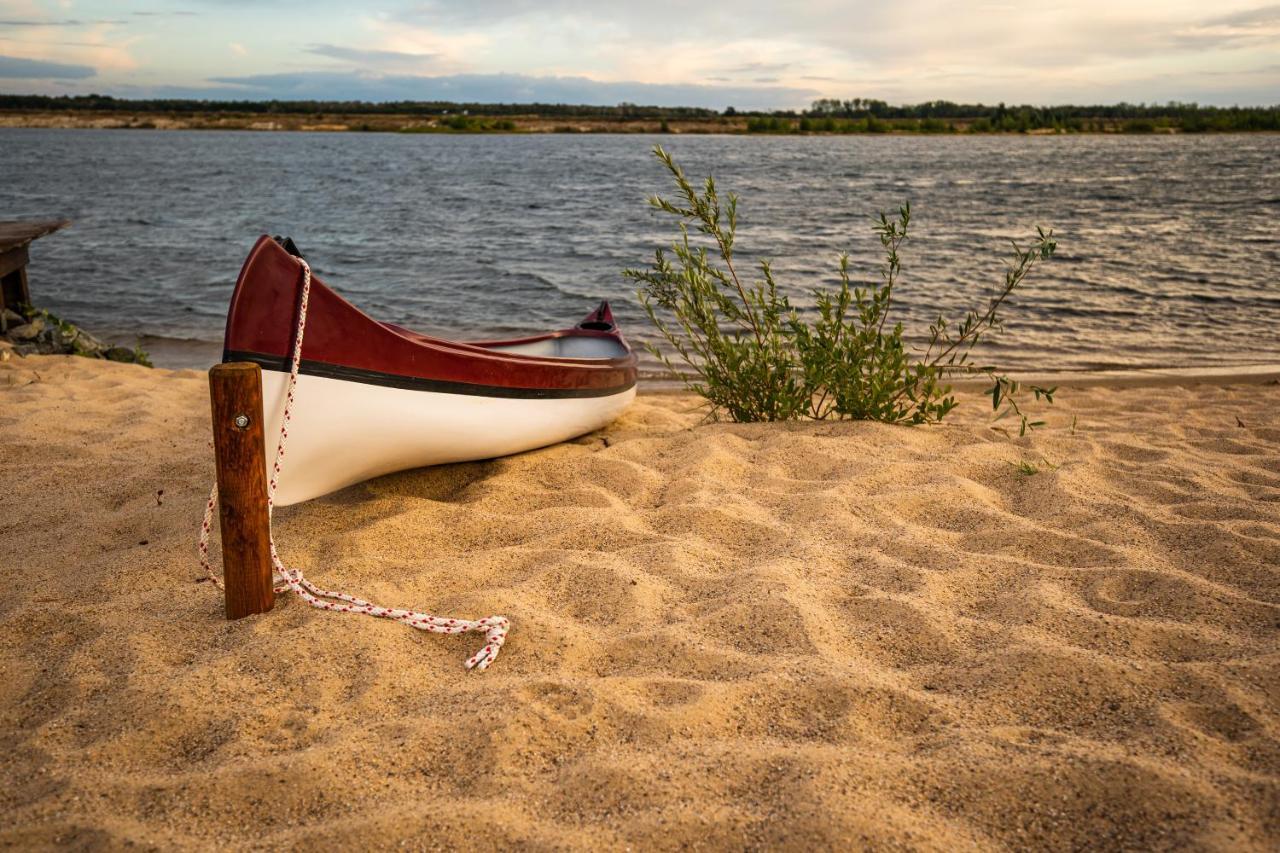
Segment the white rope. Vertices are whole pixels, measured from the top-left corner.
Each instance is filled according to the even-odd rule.
[[[282,469],[295,388],[299,373],[311,282],[311,271],[307,261],[297,258],[303,270],[303,281],[285,405],[275,458],[268,486],[268,510],[270,553],[274,569],[275,593],[291,590],[313,607],[344,613],[359,613],[398,621],[417,629],[434,633],[451,634],[476,632],[485,634],[486,645],[465,662],[466,668],[482,671],[488,668],[502,647],[510,626],[509,620],[502,616],[492,616],[478,620],[448,619],[413,610],[383,607],[349,594],[319,588],[305,578],[301,569],[284,567],[270,531],[270,522],[277,485]],[[218,491],[215,480],[206,508],[199,538],[200,563],[210,581],[219,589],[223,588],[222,581],[212,571],[209,559],[209,544]]]

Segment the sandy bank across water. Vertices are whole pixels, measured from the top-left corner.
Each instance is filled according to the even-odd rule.
[[[270,616],[225,623],[214,591],[196,581],[193,535],[211,473],[204,376],[65,358],[31,358],[0,363],[0,739],[0,842],[20,846],[221,846],[634,848],[1101,847],[1268,849],[1280,838],[1280,384],[1207,385],[1063,390],[1046,430],[1013,442],[987,429],[982,397],[967,399],[950,425],[916,430],[875,424],[701,425],[688,397],[647,396],[606,432],[519,457],[395,474],[280,513],[276,531],[284,553],[320,581],[387,602],[470,616],[505,613],[516,625],[500,660],[483,676],[461,670],[475,637],[438,639],[383,621],[326,614],[284,599]]]

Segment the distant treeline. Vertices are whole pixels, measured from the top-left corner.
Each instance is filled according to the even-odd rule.
[[[488,116],[529,115],[560,117],[635,119],[714,119],[721,115],[719,111],[705,108],[644,106],[626,103],[610,106],[575,105],[534,103],[520,104],[466,103],[442,101],[404,101],[382,102],[350,101],[238,101],[171,99],[123,99],[100,95],[56,96],[0,94],[0,110],[36,110],[191,114],[196,113],[215,113],[281,115],[406,115],[439,116],[463,113]]]
[[[814,101],[810,109],[791,124],[795,132],[883,132],[889,130],[914,130],[920,132],[1027,132],[1041,130],[1080,132],[1116,130],[1134,132],[1276,131],[1280,129],[1280,107],[1216,107],[1174,102],[1162,105],[1126,104],[1081,106],[1069,105],[1046,107],[966,104],[937,100],[914,105],[892,106],[881,100],[855,98],[851,100],[823,99]],[[757,122],[756,132],[778,132],[774,115]]]
[[[168,114],[172,116],[404,116],[428,118],[444,129],[483,131],[519,131],[525,127],[502,117],[573,119],[599,123],[604,130],[616,123],[661,122],[661,130],[679,129],[679,122],[697,123],[699,131],[765,133],[861,133],[1134,132],[1197,132],[1280,131],[1280,107],[1212,107],[1192,103],[1038,106],[983,105],[936,101],[896,106],[876,99],[820,99],[807,110],[740,111],[728,106],[723,112],[704,108],[647,106],[628,103],[606,106],[531,103],[527,104],[462,103],[443,101],[212,101],[181,99],[122,99],[101,95],[57,96],[0,94],[0,111]],[[482,116],[504,120],[482,121]]]

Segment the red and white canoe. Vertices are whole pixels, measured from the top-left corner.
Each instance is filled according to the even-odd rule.
[[[370,318],[313,276],[288,446],[288,464],[274,497],[277,505],[295,504],[379,475],[420,466],[492,458],[546,446],[596,430],[615,418],[635,397],[636,357],[616,326],[605,301],[573,328],[516,340],[463,343],[434,338]],[[254,246],[240,273],[228,313],[223,362],[252,361],[262,366],[267,455],[273,457],[283,413],[303,275],[300,264],[280,242],[264,235]]]

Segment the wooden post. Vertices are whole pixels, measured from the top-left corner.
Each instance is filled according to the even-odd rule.
[[[259,365],[241,362],[215,365],[209,373],[224,574],[226,618],[235,619],[271,610],[274,605],[264,442],[261,373]]]

